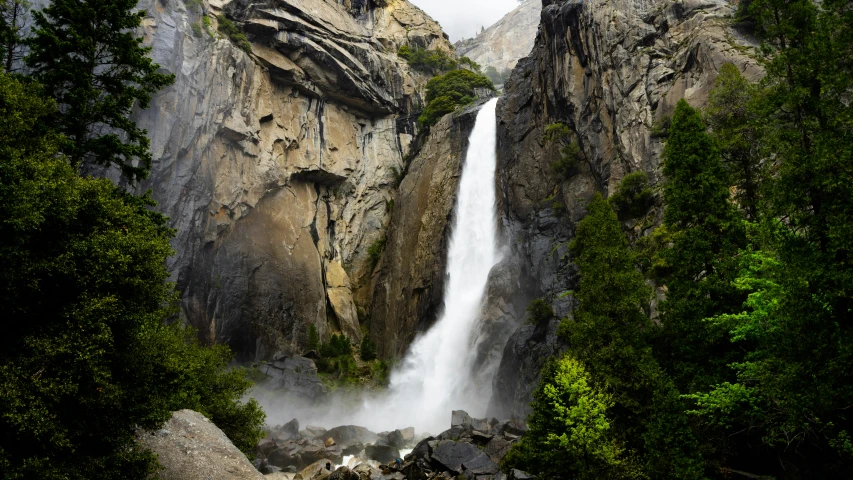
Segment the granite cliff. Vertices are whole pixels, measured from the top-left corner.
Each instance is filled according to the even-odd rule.
[[[391,216],[390,204],[416,127],[413,118],[422,103],[422,90],[427,78],[411,70],[395,53],[403,43],[429,48],[452,49],[439,25],[407,1],[340,0],[212,0],[203,2],[176,0],[143,0],[145,39],[156,62],[176,76],[176,83],[156,96],[150,108],[135,115],[139,125],[149,131],[156,166],[141,189],[150,189],[177,231],[170,267],[182,296],[182,316],[208,340],[229,343],[245,361],[295,352],[305,345],[309,325],[315,325],[323,339],[333,332],[343,332],[356,342],[360,339],[359,309],[369,309],[373,265],[369,248],[382,242]],[[247,35],[250,51],[217,30],[227,16]]]
[[[551,303],[556,316],[549,326],[521,325],[507,342],[493,387],[492,414],[525,416],[543,363],[562,348],[556,334],[557,319],[571,315],[572,301],[568,292],[577,287],[577,275],[567,248],[577,223],[585,215],[585,206],[595,192],[612,193],[626,173],[645,171],[653,183],[659,183],[663,140],[653,133],[653,126],[663,124],[681,97],[696,107],[704,104],[723,63],[732,62],[750,78],[760,77],[761,71],[751,54],[754,43],[731,26],[735,6],[727,0],[690,0],[679,2],[656,0],[607,0],[591,2],[544,0],[541,23],[531,55],[521,60],[508,81],[498,108],[499,209],[511,257],[515,259],[514,279],[531,292],[527,299],[544,297]],[[543,141],[545,127],[557,121],[569,126],[573,143],[580,147],[580,169],[569,178],[560,177],[550,165],[559,156],[558,148]],[[635,237],[646,234],[660,221],[661,205],[656,206],[645,221],[625,224]]]
[[[491,66],[499,72],[506,72],[512,70],[520,59],[529,55],[533,47],[540,19],[542,4],[541,0],[525,0],[520,6],[508,14],[495,24],[486,29],[474,38],[460,41],[455,44],[459,56],[467,56],[484,68]]]

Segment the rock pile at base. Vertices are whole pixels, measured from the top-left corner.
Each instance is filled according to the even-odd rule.
[[[377,433],[358,426],[342,426],[328,430],[311,426],[299,431],[297,421],[293,420],[284,426],[269,429],[266,437],[257,448],[256,466],[270,480],[427,480],[431,479],[504,480],[525,480],[533,477],[516,470],[507,475],[499,471],[499,465],[511,447],[527,430],[521,422],[475,419],[463,411],[453,411],[451,428],[436,436],[418,438],[413,428]],[[342,461],[344,456],[354,455],[348,465],[335,469]],[[399,457],[402,449],[413,449],[404,459]]]

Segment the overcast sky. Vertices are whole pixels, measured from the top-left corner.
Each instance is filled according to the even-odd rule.
[[[470,38],[480,31],[481,27],[487,28],[496,22],[519,5],[518,0],[409,0],[441,24],[444,31],[449,34],[452,42],[456,42],[462,38]]]

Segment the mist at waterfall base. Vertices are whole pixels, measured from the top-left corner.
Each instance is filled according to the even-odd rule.
[[[283,424],[296,417],[302,425],[314,425],[329,428],[341,425],[359,425],[378,432],[413,426],[419,432],[439,433],[449,428],[452,410],[464,410],[476,417],[484,417],[491,395],[491,378],[481,378],[471,369],[474,356],[472,345],[481,312],[490,270],[501,260],[496,241],[497,231],[495,179],[496,159],[496,98],[484,105],[478,114],[460,179],[447,262],[447,279],[442,316],[430,329],[415,340],[404,358],[391,373],[389,389],[379,392],[344,392],[331,394],[320,404],[301,403],[276,397],[268,392],[255,392],[255,396],[267,412],[269,425]]]

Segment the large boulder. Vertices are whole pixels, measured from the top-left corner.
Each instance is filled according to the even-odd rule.
[[[365,449],[365,455],[370,459],[375,460],[383,464],[391,463],[401,456],[398,449],[392,446],[386,445],[368,445]]]
[[[334,439],[337,444],[343,448],[346,448],[358,443],[365,444],[378,442],[379,438],[377,434],[363,427],[351,425],[336,427],[324,433],[324,437]]]
[[[139,444],[157,454],[162,468],[159,473],[161,480],[263,480],[264,476],[254,468],[243,453],[239,451],[221,430],[200,413],[189,410],[182,410],[174,413],[171,419],[159,430],[152,432],[139,432],[138,437]]]
[[[266,375],[266,379],[258,383],[267,389],[279,391],[290,397],[310,401],[314,401],[326,394],[327,389],[318,376],[317,368],[314,362],[307,358],[296,356],[282,357],[272,362],[266,363],[260,367],[260,372]],[[298,422],[296,422],[296,429],[294,433],[298,433]]]
[[[467,443],[460,443],[452,441],[441,441],[434,450],[431,457],[433,464],[446,470],[460,474],[464,472],[470,472],[476,475],[487,474],[494,475],[499,471],[499,467],[485,454],[474,445]]]

